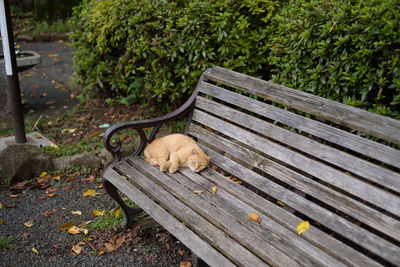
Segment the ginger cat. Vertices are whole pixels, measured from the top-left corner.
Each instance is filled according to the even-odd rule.
[[[211,158],[205,154],[193,139],[183,134],[172,134],[156,139],[145,148],[144,153],[147,162],[153,166],[160,166],[160,171],[165,172],[168,168],[170,173],[175,173],[179,167],[188,167],[195,172],[199,172],[207,166]]]

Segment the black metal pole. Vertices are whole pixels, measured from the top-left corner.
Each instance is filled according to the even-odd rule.
[[[6,64],[10,65],[6,67],[6,71],[8,83],[8,90],[11,110],[15,135],[15,143],[26,143],[26,138],[24,122],[22,106],[21,99],[20,88],[18,75],[16,58],[15,54],[14,41],[11,18],[10,12],[9,1],[7,0],[0,0],[0,4],[4,4],[4,13],[1,14],[5,16],[6,25],[6,29],[2,26],[2,35],[8,35],[6,36],[2,36],[3,40],[3,45],[8,47],[9,56],[4,53],[4,57]],[[8,43],[4,41],[4,37],[8,39]],[[3,51],[7,50],[3,47]],[[2,23],[5,21],[2,19]]]

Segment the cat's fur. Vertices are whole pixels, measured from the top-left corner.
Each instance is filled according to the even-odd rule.
[[[193,172],[198,172],[206,168],[211,158],[205,154],[193,139],[182,134],[172,134],[156,139],[145,148],[144,153],[147,162],[153,166],[160,166],[160,170],[163,172],[168,169],[170,173],[175,173],[179,167],[189,167]]]

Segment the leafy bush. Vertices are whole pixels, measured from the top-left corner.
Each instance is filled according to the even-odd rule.
[[[375,112],[400,118],[400,71],[398,71],[400,59],[400,6],[398,0],[338,0],[334,1],[318,0],[292,0],[280,10],[271,22],[271,28],[276,30],[272,35],[271,50],[269,58],[269,63],[274,66],[272,80],[291,87],[356,106],[363,107]]]
[[[71,37],[72,41],[78,52],[73,56],[79,83],[84,86],[86,93],[104,92],[126,103],[149,103],[155,100],[160,103],[174,103],[175,106],[181,104],[193,90],[202,72],[211,66],[218,65],[256,76],[263,76],[267,69],[267,55],[269,47],[265,45],[268,34],[267,24],[277,5],[278,0],[229,0],[213,1],[209,0],[181,1],[156,0],[152,1],[130,0],[86,0],[80,8],[75,9],[71,22],[73,30]]]

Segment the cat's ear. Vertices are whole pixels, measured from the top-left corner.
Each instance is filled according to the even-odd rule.
[[[192,153],[192,155],[196,155],[196,151],[195,148],[193,148]]]
[[[208,162],[210,162],[212,158],[211,156],[206,156],[207,163]]]

